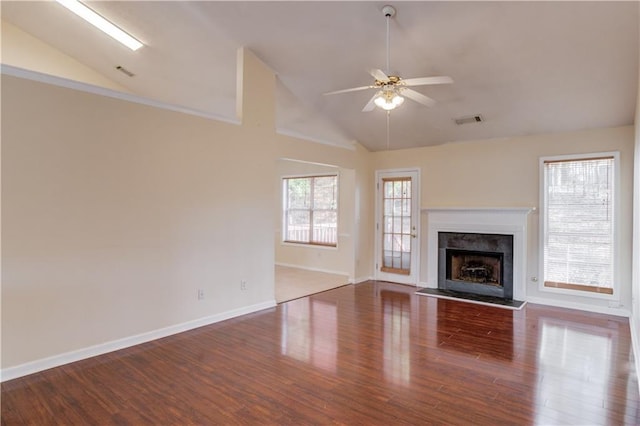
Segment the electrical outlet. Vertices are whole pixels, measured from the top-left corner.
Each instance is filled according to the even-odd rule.
[[[197,292],[197,299],[199,300],[203,300],[205,298],[204,291],[203,289],[198,289]]]
[[[246,284],[247,284],[246,280],[241,280],[240,284],[240,288],[242,291],[246,291],[247,287]]]

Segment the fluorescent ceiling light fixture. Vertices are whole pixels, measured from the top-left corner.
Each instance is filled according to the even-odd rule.
[[[57,2],[110,36],[134,51],[143,46],[141,42],[131,36],[115,25],[104,18],[82,3],[77,0],[56,0]]]

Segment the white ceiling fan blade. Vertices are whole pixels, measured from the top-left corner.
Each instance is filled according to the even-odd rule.
[[[363,90],[364,90],[376,87],[374,86],[360,86],[362,87],[358,87],[352,88],[339,90],[330,92],[324,93],[324,95],[332,95],[336,94],[345,93]]]
[[[372,69],[368,72],[377,80],[383,82],[388,82],[389,78],[382,70],[378,69]]]
[[[430,107],[434,105],[436,101],[418,92],[411,89],[404,89],[401,91],[401,95],[405,96],[419,103]]]
[[[426,77],[418,78],[402,79],[401,81],[407,86],[429,85],[442,84],[449,84],[453,83],[453,79],[447,76],[436,76],[432,77]]]
[[[373,95],[373,96],[369,101],[364,107],[362,110],[362,112],[367,112],[372,111],[375,107],[375,100],[378,96],[378,93],[377,93]]]

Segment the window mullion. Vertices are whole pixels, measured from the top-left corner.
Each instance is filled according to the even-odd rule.
[[[315,197],[315,177],[309,179],[311,180],[310,187],[310,196],[309,229],[309,243],[315,243],[314,232],[314,215],[315,205],[314,201]]]

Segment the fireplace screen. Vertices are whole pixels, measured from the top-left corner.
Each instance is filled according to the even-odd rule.
[[[503,286],[503,253],[447,249],[447,265],[446,278],[450,280],[469,283],[477,283],[496,286],[500,287]]]

